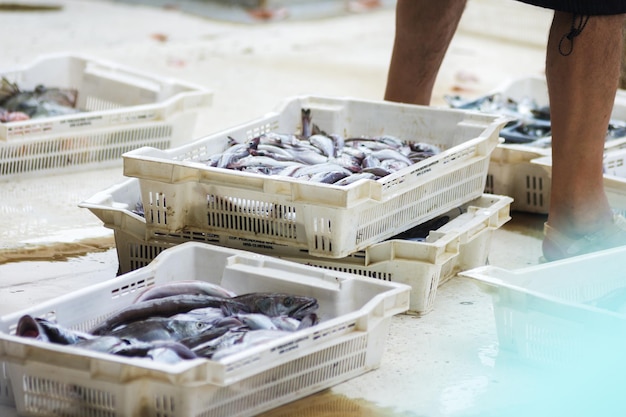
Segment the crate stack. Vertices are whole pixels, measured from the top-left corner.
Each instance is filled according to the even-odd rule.
[[[163,77],[154,76],[132,68],[80,54],[60,53],[43,56],[28,65],[3,71],[2,76],[7,82],[17,85],[22,92],[34,91],[39,85],[49,88],[77,91],[75,107],[79,112],[5,123],[0,123],[0,181],[44,174],[53,174],[121,165],[123,153],[144,146],[164,149],[182,144],[192,136],[199,112],[211,106],[212,92],[203,87]]]
[[[315,96],[300,96],[287,99],[275,110],[258,119],[205,137],[177,148],[162,150],[146,147],[124,154],[124,174],[132,179],[102,192],[83,202],[81,206],[89,209],[114,231],[121,273],[145,266],[162,250],[190,240],[248,250],[318,267],[408,284],[412,289],[409,312],[422,315],[432,309],[437,287],[461,270],[483,265],[487,259],[492,232],[509,220],[510,197],[483,193],[490,154],[499,142],[498,134],[506,119],[491,115],[386,102]],[[440,148],[442,152],[378,180],[362,180],[347,186],[328,185],[287,178],[211,167],[202,162],[226,149],[231,138],[243,142],[266,132],[295,133],[301,131],[301,109],[309,109],[315,124],[328,133],[339,133],[346,137],[370,137],[388,135],[407,140],[432,144]],[[399,234],[445,214],[451,221],[432,232],[422,241],[393,239]]]
[[[483,193],[490,155],[499,142],[499,131],[508,119],[495,115],[384,102],[315,96],[300,96],[287,99],[276,110],[252,121],[167,150],[148,145],[123,153],[124,174],[130,178],[81,202],[114,231],[120,269],[118,277],[0,318],[0,366],[5,372],[0,377],[0,404],[14,406],[21,415],[63,414],[154,415],[252,416],[355,377],[379,366],[393,315],[404,313],[424,314],[432,309],[437,287],[459,271],[486,264],[492,233],[509,220],[510,197]],[[126,357],[56,344],[16,335],[18,322],[22,316],[43,317],[76,330],[87,331],[107,317],[133,304],[134,297],[148,287],[183,280],[199,280],[222,286],[236,294],[275,293],[315,296],[319,323],[218,359],[199,357],[175,363],[161,363],[145,358]],[[302,109],[310,110],[313,120],[322,130],[354,138],[386,135],[436,146],[442,151],[377,180],[363,179],[345,186],[314,183],[296,179],[212,167],[203,162],[228,148],[231,141],[244,142],[268,132],[296,133],[302,130]],[[396,236],[442,218],[446,223],[429,229],[423,241],[401,239]]]
[[[510,209],[514,211],[543,214],[547,214],[550,201],[551,177],[550,171],[551,151],[550,141],[551,137],[549,132],[537,142],[517,143],[507,142],[499,144],[491,154],[486,183],[485,192],[510,196],[514,199]],[[550,106],[545,78],[532,76],[509,81],[486,96],[499,95],[502,102],[511,101],[517,103],[530,102],[540,108]],[[617,124],[617,136],[612,138],[609,133],[605,145],[605,168],[610,177],[615,175],[615,162],[621,159],[620,153],[626,146],[626,91],[618,90],[611,118],[613,123]],[[626,211],[626,189],[612,178],[605,178],[605,184],[607,192],[615,210],[621,212]],[[625,177],[626,175],[618,172],[617,176]]]

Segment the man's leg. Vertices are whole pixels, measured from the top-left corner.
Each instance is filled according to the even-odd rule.
[[[574,37],[572,45],[564,36],[572,29],[572,14],[555,12],[547,45],[546,72],[550,101],[552,133],[552,178],[548,224],[570,238],[577,238],[598,230],[612,221],[612,213],[603,188],[603,154],[605,138],[619,80],[622,46],[622,27],[624,23],[624,15],[605,16],[591,16],[580,33]],[[552,249],[549,243],[544,242],[544,254]],[[567,53],[571,45],[571,53],[565,57],[562,52]]]
[[[396,7],[396,26],[395,37],[385,93],[385,100],[407,103],[426,105],[430,104],[433,87],[440,67],[451,40],[456,30],[466,4],[466,0],[398,0]]]

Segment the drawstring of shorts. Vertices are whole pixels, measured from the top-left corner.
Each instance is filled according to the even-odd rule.
[[[581,34],[587,23],[589,19],[589,16],[580,15],[572,14],[572,22],[571,27],[569,32],[563,35],[559,42],[558,48],[559,52],[562,56],[567,56],[571,54],[573,50],[574,38]],[[565,40],[570,41],[566,44],[565,44]],[[566,49],[565,45],[567,45],[570,46]]]

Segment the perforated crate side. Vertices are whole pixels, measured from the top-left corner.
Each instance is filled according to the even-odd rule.
[[[144,179],[140,181],[148,232],[151,238],[164,233],[198,232],[222,234],[263,240],[274,243],[294,245],[308,250],[311,255],[333,258],[340,258],[362,249],[368,245],[392,236],[480,196],[483,192],[488,163],[488,157],[477,157],[470,161],[451,166],[446,173],[424,180],[421,185],[406,186],[393,197],[384,202],[366,201],[348,209],[290,201],[283,196],[249,189],[192,182],[170,184]]]
[[[360,332],[295,359],[281,364],[235,383],[224,386],[207,383],[192,386],[176,385],[158,380],[145,379],[120,383],[91,377],[88,372],[71,371],[55,372],[56,366],[12,363],[8,364],[12,381],[16,381],[19,385],[15,392],[16,407],[21,416],[39,416],[62,415],[68,417],[98,416],[107,417],[137,416],[180,417],[196,416],[213,417],[251,416],[332,386],[362,374],[379,366],[382,344],[374,342],[365,332]],[[388,331],[389,318],[373,332],[378,337],[382,337],[381,331]]]
[[[75,132],[61,136],[44,136],[37,138],[0,142],[0,179],[41,175],[41,173],[61,173],[88,169],[122,165],[122,155],[127,152],[145,146],[149,146],[160,149],[166,149],[191,137],[197,114],[187,113],[174,116],[170,120],[148,123],[128,124],[118,128]]]

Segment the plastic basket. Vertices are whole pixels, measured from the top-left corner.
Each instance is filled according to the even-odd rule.
[[[615,213],[626,215],[626,166],[624,163],[626,159],[626,150],[615,150],[604,153],[604,166],[605,172],[603,180],[604,188],[611,207]],[[551,179],[551,173],[552,160],[550,156],[532,159],[530,163],[543,172],[543,176]]]
[[[163,252],[148,266],[99,284],[1,318],[0,355],[8,375],[18,413],[25,416],[60,415],[82,417],[88,415],[127,416],[251,416],[349,379],[379,366],[392,316],[408,309],[410,287],[404,285],[359,277],[334,271],[327,271],[266,256],[194,242],[189,242]],[[46,317],[68,327],[86,330],[114,311],[130,304],[138,291],[150,285],[185,279],[199,279],[219,284],[239,294],[254,292],[283,292],[313,296],[318,299],[320,324],[229,356],[219,361],[196,359],[174,364],[166,364],[75,349],[10,335],[22,314]]]
[[[549,209],[551,180],[544,170],[531,162],[534,159],[551,155],[551,149],[527,144],[515,144],[503,143],[498,145],[491,155],[484,192],[495,194],[512,196],[514,200],[511,206],[512,210],[532,213],[547,214]],[[533,76],[510,80],[493,92],[502,94],[504,98],[514,100],[518,102],[526,98],[531,98],[540,106],[545,106],[549,104],[546,78]],[[616,97],[612,115],[615,120],[626,121],[626,91],[618,90]],[[606,152],[624,148],[626,144],[626,137],[607,141],[605,146]]]
[[[146,238],[146,226],[145,219],[132,211],[140,200],[138,179],[131,179],[98,193],[79,205],[87,208],[104,222],[104,226],[113,230],[119,262],[120,273],[124,273],[147,265],[163,250],[186,241],[200,241],[274,256],[299,263],[394,282],[400,282],[411,286],[409,313],[425,314],[433,308],[437,287],[461,271],[483,265],[487,262],[493,232],[509,220],[510,197],[490,195],[484,195],[467,203],[458,209],[457,215],[446,224],[430,232],[424,241],[415,241],[394,239],[370,245],[364,250],[340,259],[330,259],[311,256],[306,251],[288,246],[221,234],[164,234],[152,239]]]
[[[321,97],[303,96],[286,100],[279,110],[257,120],[201,139],[175,149],[163,151],[145,148],[124,154],[124,172],[126,176],[139,178],[148,231],[152,234],[189,232],[212,233],[228,233],[234,236],[284,244],[308,250],[311,255],[332,258],[341,258],[399,233],[482,195],[490,154],[498,142],[498,131],[505,122],[504,118],[476,113],[374,101]],[[311,109],[312,118],[321,129],[350,137],[390,135],[407,140],[426,142],[444,149],[441,153],[378,180],[363,180],[345,187],[209,167],[197,161],[226,149],[228,137],[243,141],[267,131],[298,133],[302,108]]]
[[[205,88],[179,81],[147,74],[124,66],[85,56],[70,54],[55,54],[42,57],[29,65],[2,71],[2,75],[19,86],[23,90],[31,90],[40,84],[48,87],[71,88],[78,90],[77,108],[85,111],[74,114],[34,119],[0,124],[0,179],[42,171],[64,171],[119,164],[123,153],[144,146],[150,146],[161,149],[177,146],[190,140],[193,136],[198,111],[211,105],[212,93]]]
[[[626,310],[618,307],[626,305],[626,277],[624,273],[624,258],[626,254],[626,247],[622,247],[511,271],[492,266],[485,266],[462,272],[461,276],[471,278],[492,295],[495,320],[500,349],[518,356],[527,363],[532,365],[574,369],[581,365],[592,367],[610,358],[618,362],[609,362],[610,366],[625,363],[623,353],[626,348]]]

